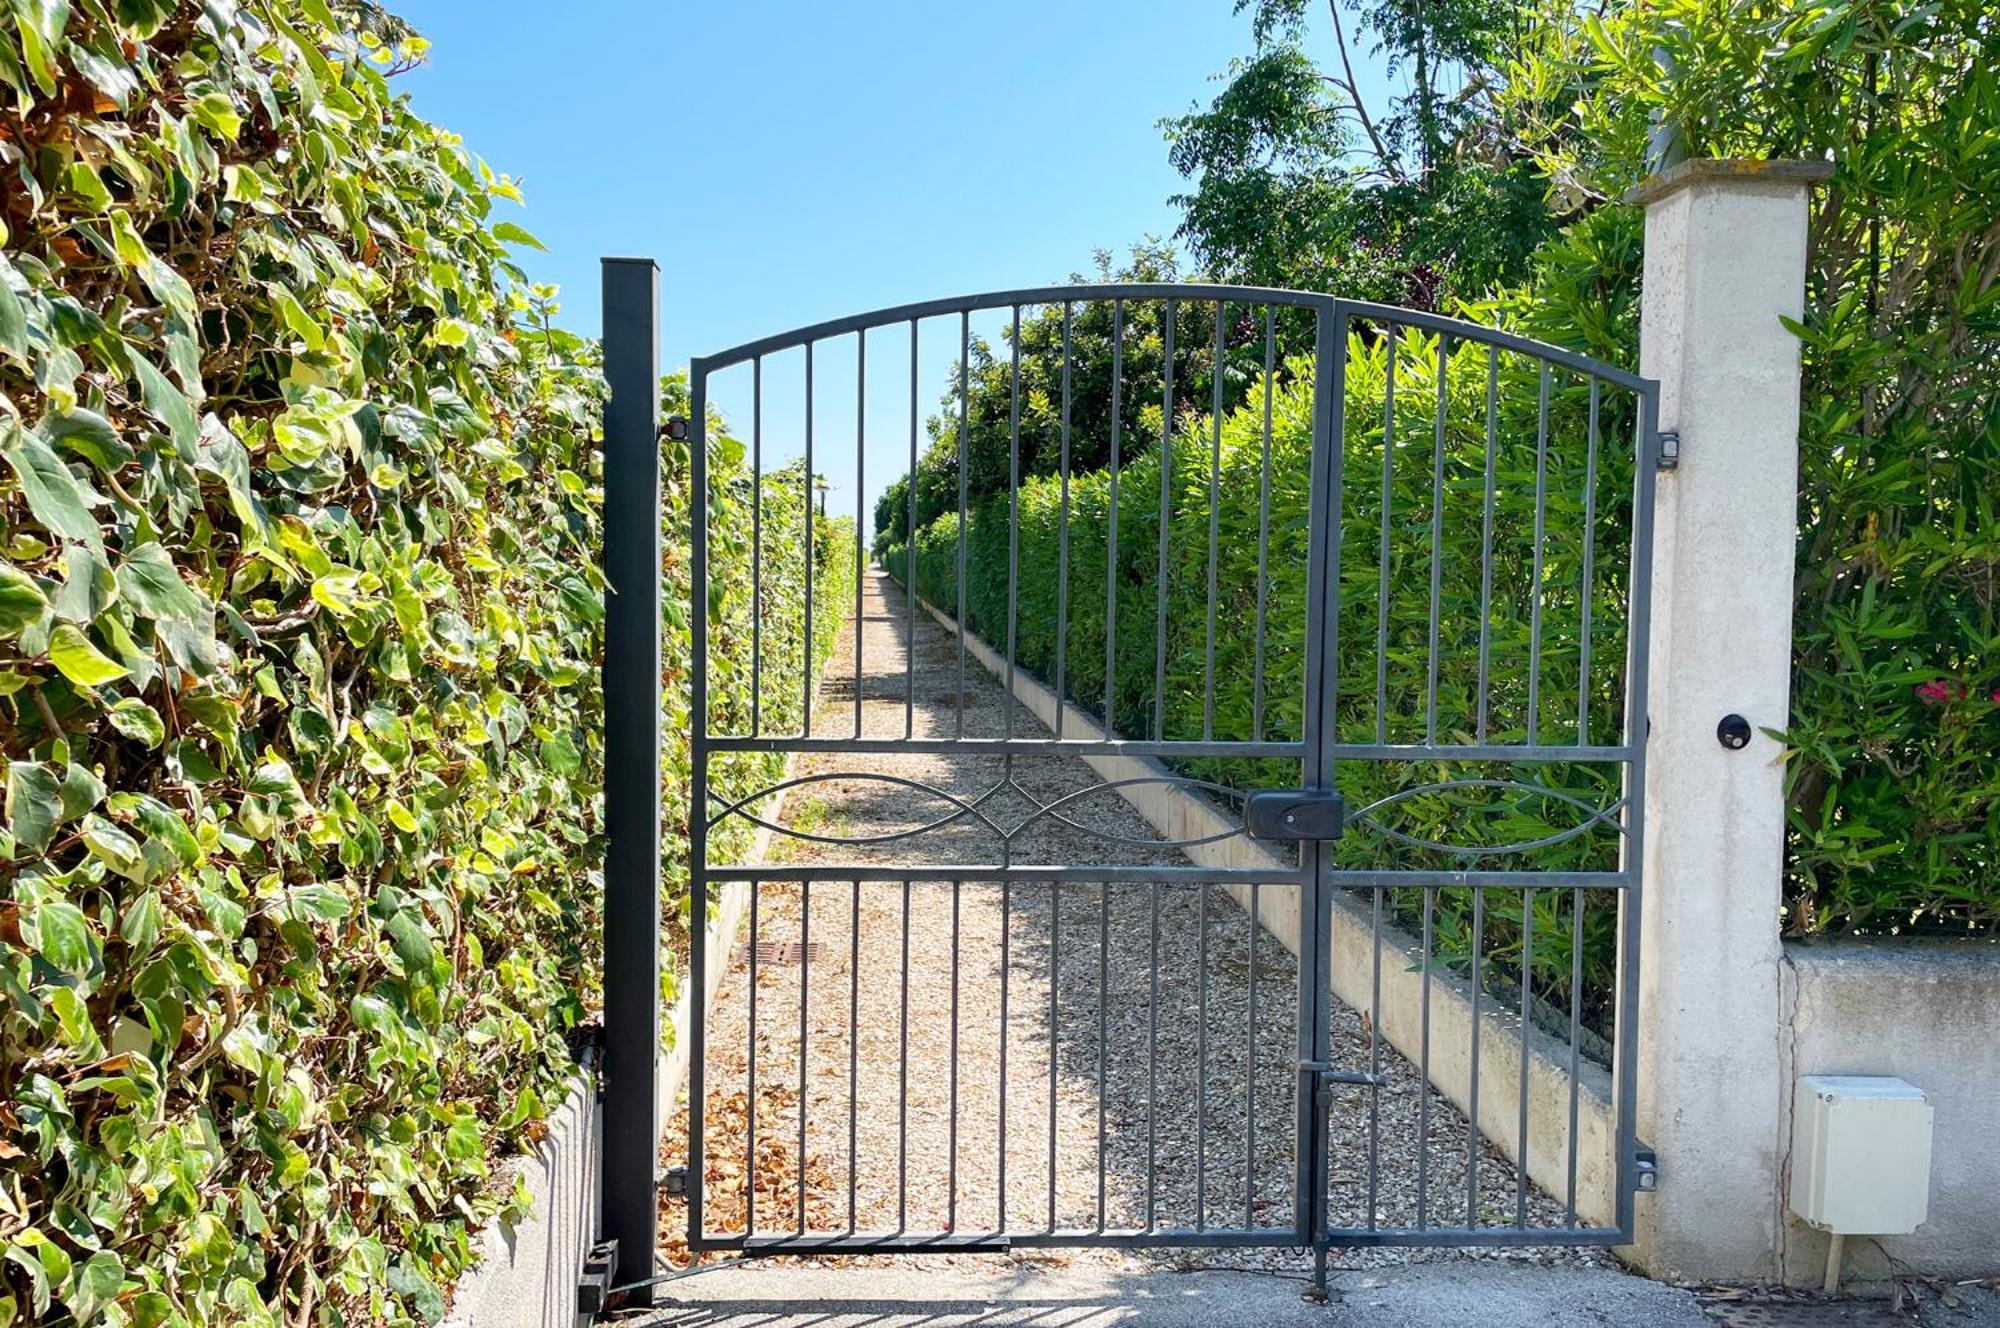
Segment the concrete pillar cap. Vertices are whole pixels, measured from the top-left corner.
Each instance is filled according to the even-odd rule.
[[[1834,170],[1832,162],[1815,159],[1696,158],[1685,161],[1662,172],[1648,176],[1624,194],[1621,201],[1630,204],[1652,204],[1692,184],[1727,181],[1750,184],[1790,182],[1805,186],[1831,178]]]

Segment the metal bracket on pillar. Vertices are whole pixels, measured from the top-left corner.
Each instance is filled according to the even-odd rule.
[[[1678,469],[1680,462],[1681,439],[1677,430],[1664,430],[1659,433],[1656,468],[1661,471],[1673,471]]]
[[[1641,1193],[1655,1192],[1658,1188],[1660,1172],[1657,1154],[1653,1148],[1640,1142],[1636,1147],[1634,1155],[1634,1188]]]

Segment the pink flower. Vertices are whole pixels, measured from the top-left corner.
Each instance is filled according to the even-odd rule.
[[[1917,697],[1927,705],[1943,704],[1965,697],[1966,691],[1964,685],[1954,681],[1934,680],[1916,686],[1914,690]],[[1996,697],[2000,699],[2000,691],[1996,691]]]
[[[1996,688],[1990,695],[1989,699],[1996,703],[2000,703],[2000,688]]]

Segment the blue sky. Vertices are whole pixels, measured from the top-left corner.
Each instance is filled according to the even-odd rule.
[[[1215,94],[1215,77],[1250,46],[1249,21],[1226,0],[1029,0],[980,6],[881,0],[860,4],[588,0],[401,0],[393,6],[434,42],[430,64],[399,79],[421,114],[462,134],[471,150],[523,183],[528,207],[503,213],[539,236],[550,252],[523,254],[531,276],[563,286],[563,324],[596,332],[600,255],[651,255],[661,262],[664,365],[794,326],[911,300],[1058,281],[1089,265],[1093,251],[1173,232],[1175,175],[1156,121]],[[909,424],[906,335],[871,342],[864,511],[906,462]],[[819,352],[814,407],[816,464],[831,478],[836,509],[855,509],[852,340]],[[765,439],[776,456],[792,451],[804,407],[798,365],[787,359],[766,366]],[[927,414],[945,388],[957,333],[940,323],[925,327],[919,401]],[[717,381],[714,396],[740,432],[749,428],[748,381]]]

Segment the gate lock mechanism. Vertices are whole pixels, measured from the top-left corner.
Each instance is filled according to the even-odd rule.
[[[1299,790],[1262,790],[1249,793],[1244,808],[1245,829],[1252,838],[1276,841],[1330,840],[1340,837],[1344,821],[1344,800],[1333,790]]]

